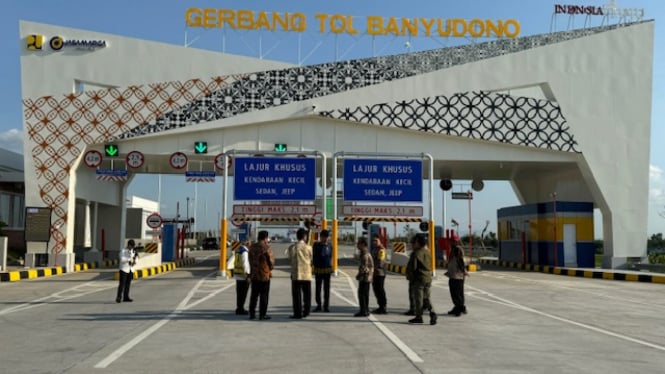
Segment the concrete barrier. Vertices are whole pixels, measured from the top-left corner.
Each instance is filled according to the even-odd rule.
[[[392,254],[390,264],[388,264],[388,270],[394,272],[402,274],[406,274],[406,266],[409,260],[409,255],[403,253],[396,252]]]

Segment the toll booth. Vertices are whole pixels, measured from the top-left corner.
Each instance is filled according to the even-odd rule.
[[[251,234],[251,226],[248,222],[244,222],[238,229],[238,241],[242,243],[244,243],[247,239],[252,237]]]
[[[162,262],[168,262],[172,261],[176,259],[177,249],[177,233],[178,229],[176,224],[168,223],[164,223],[162,229]]]
[[[595,249],[593,233],[594,222],[593,217],[593,202],[553,201],[502,208],[497,211],[498,221],[499,260],[514,263],[591,268],[595,267]]]
[[[375,249],[373,244],[373,240],[372,240],[375,235],[378,235],[382,244],[387,249],[388,245],[387,229],[378,224],[370,224],[368,227],[368,238],[370,246],[370,251],[374,251]]]
[[[437,253],[437,260],[444,260],[448,258],[450,254],[451,249],[454,244],[459,241],[459,236],[451,229],[446,229],[444,235],[438,236],[438,232],[436,237]]]
[[[435,255],[437,260],[443,260],[444,258],[443,244],[442,242],[441,244],[439,239],[444,237],[444,233],[443,228],[442,226],[436,225],[434,228],[435,241],[434,239],[435,246]]]

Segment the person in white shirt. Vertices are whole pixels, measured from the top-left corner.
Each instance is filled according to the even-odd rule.
[[[130,286],[133,275],[133,268],[139,255],[134,251],[135,244],[134,240],[130,239],[127,243],[127,247],[121,250],[119,256],[119,282],[116,301],[118,304],[122,301],[127,302],[131,302],[134,300],[129,297]]]

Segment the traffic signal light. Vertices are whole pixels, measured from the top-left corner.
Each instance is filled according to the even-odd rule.
[[[108,157],[115,157],[119,155],[119,149],[117,145],[115,144],[105,144],[104,148],[105,154]]]
[[[287,145],[284,143],[275,143],[274,147],[274,151],[277,152],[286,152],[287,150]]]
[[[206,154],[208,150],[207,142],[201,141],[197,141],[194,146],[195,154]]]

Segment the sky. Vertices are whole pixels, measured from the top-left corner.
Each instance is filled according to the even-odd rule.
[[[472,42],[464,38],[451,38],[447,40],[423,37],[412,38],[383,36],[372,39],[367,36],[337,35],[316,32],[318,25],[314,24],[316,14],[339,14],[363,21],[367,16],[448,18],[515,19],[521,24],[520,36],[524,36],[564,30],[568,27],[568,16],[561,15],[553,18],[554,4],[602,6],[611,0],[559,0],[475,0],[471,1],[429,0],[394,1],[390,0],[272,0],[7,0],[3,0],[0,15],[0,32],[3,52],[0,57],[0,147],[23,154],[23,137],[21,103],[19,20],[38,22],[179,45],[187,43],[189,48],[198,48],[307,65],[324,62],[425,50]],[[644,19],[656,19],[655,27],[649,199],[648,218],[648,235],[665,231],[665,219],[659,214],[665,212],[665,147],[661,146],[665,135],[665,31],[659,21],[665,18],[665,2],[658,0],[616,0],[615,5],[620,8],[644,8]],[[221,207],[221,182],[196,184],[185,182],[182,176],[163,176],[160,184],[154,176],[139,175],[135,178],[129,188],[130,194],[162,202],[162,216],[174,216],[179,201],[181,215],[185,210],[188,196],[190,215],[196,216],[199,230],[215,229]],[[307,33],[238,32],[185,27],[185,11],[191,7],[276,12],[301,12],[308,18]],[[489,230],[496,232],[496,209],[519,204],[507,181],[486,181],[483,193],[475,193],[471,209],[472,231],[479,232],[489,220]],[[446,208],[448,222],[453,218],[464,228],[468,227],[470,215],[467,200],[450,200],[448,193]],[[440,188],[435,188],[435,221],[441,223],[443,206]],[[584,27],[584,16],[575,16],[572,28]],[[469,188],[468,181],[457,182],[454,191],[465,191]],[[595,237],[602,238],[601,223],[597,214]],[[600,26],[601,17],[590,17],[590,26]]]

